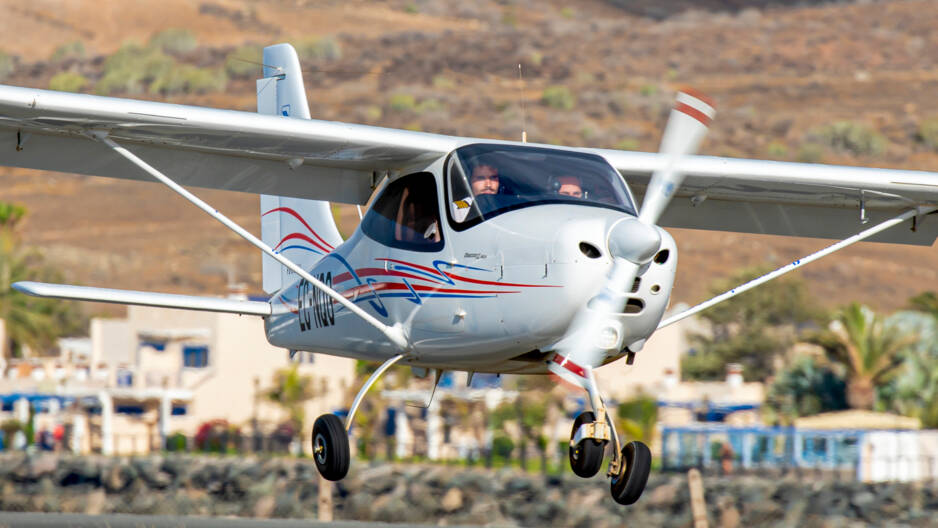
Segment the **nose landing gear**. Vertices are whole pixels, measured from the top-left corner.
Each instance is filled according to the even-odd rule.
[[[585,367],[578,379],[588,392],[590,405],[594,411],[586,411],[577,416],[572,429],[569,453],[571,468],[578,476],[586,478],[594,476],[601,466],[606,445],[611,441],[614,447],[613,458],[610,462],[607,476],[611,478],[610,490],[614,500],[619,504],[628,505],[635,503],[644,491],[650,471],[652,457],[649,449],[644,443],[636,441],[629,442],[619,451],[620,442],[611,418],[601,397],[591,367]],[[604,419],[597,420],[597,415]]]

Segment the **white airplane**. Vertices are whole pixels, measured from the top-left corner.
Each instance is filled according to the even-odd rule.
[[[347,431],[368,388],[396,362],[439,375],[444,370],[491,373],[554,374],[588,391],[591,410],[576,418],[570,440],[570,463],[575,474],[588,478],[599,472],[607,444],[614,446],[607,472],[616,502],[633,504],[645,488],[652,457],[645,444],[620,440],[592,371],[624,356],[629,365],[655,330],[862,239],[932,246],[938,233],[938,222],[921,222],[938,204],[938,173],[694,156],[714,113],[713,103],[692,92],[679,93],[657,154],[476,139],[311,120],[296,52],[286,43],[264,49],[264,77],[257,81],[257,114],[0,85],[0,165],[162,182],[263,251],[263,284],[269,303],[39,283],[16,283],[15,289],[36,296],[236,313],[263,317],[268,341],[276,346],[383,362],[358,392],[344,423],[331,413],[317,418],[311,436],[317,467],[325,479],[340,480],[350,465]],[[677,263],[676,243],[662,226],[843,239],[836,244],[664,321]],[[226,189],[260,194],[261,238],[255,237],[182,187]],[[343,242],[334,224],[329,201],[362,205],[375,198],[355,233]],[[913,229],[884,231],[909,219]]]

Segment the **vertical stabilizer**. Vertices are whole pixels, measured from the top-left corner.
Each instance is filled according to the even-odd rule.
[[[265,195],[260,196],[261,209],[261,237],[264,242],[306,270],[342,242],[334,220],[329,202]],[[293,47],[287,43],[265,47],[263,54],[264,78],[257,80],[257,101],[258,113],[293,118],[311,119],[298,58]],[[294,273],[282,266],[271,257],[264,255],[262,264],[264,292],[275,292],[292,281]],[[301,158],[288,162],[297,166],[303,162]]]

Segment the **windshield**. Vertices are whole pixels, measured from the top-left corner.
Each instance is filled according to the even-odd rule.
[[[505,145],[477,144],[462,147],[453,152],[448,165],[448,212],[454,228],[460,231],[504,212],[528,206],[552,203],[565,203],[612,208],[634,215],[635,211],[622,177],[608,162],[598,155],[545,148]]]

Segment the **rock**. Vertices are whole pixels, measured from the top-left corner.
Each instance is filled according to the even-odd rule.
[[[253,510],[253,516],[256,518],[270,518],[273,513],[276,502],[274,497],[268,495],[259,498],[255,504]]]
[[[662,507],[676,501],[679,490],[677,485],[670,483],[665,483],[653,489],[645,491],[642,499],[648,506]]]
[[[444,495],[440,503],[441,508],[447,513],[451,513],[462,508],[463,506],[463,494],[459,488],[453,487],[448,490]]]

